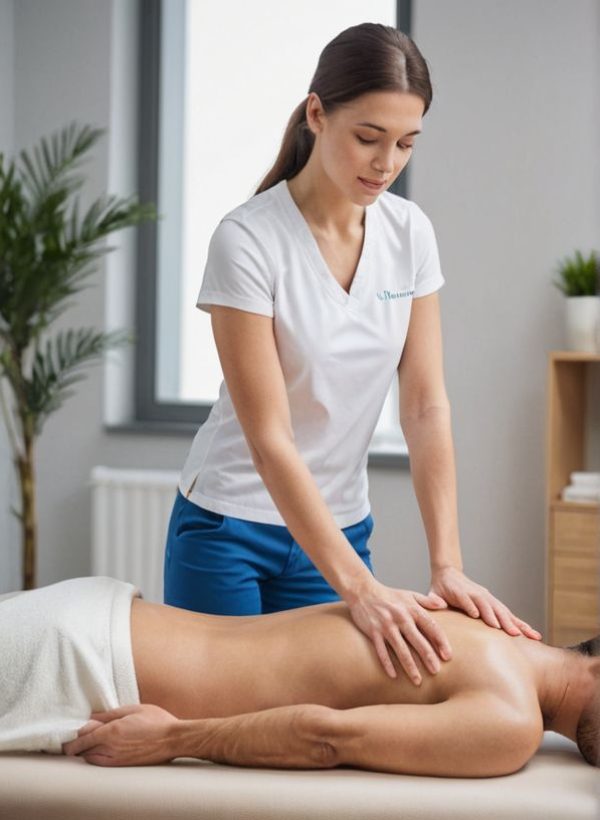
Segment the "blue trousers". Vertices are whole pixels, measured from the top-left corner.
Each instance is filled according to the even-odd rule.
[[[250,615],[272,612],[340,600],[339,596],[323,577],[291,535],[286,526],[253,522],[207,510],[186,499],[178,490],[168,528],[164,567],[164,603],[199,612],[226,615]],[[372,572],[370,552],[367,543],[373,529],[374,522],[370,512],[362,521],[341,530],[368,568]]]

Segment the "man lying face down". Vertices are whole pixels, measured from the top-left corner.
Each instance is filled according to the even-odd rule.
[[[143,600],[134,585],[98,576],[70,580],[0,600],[0,750],[38,750],[83,756],[89,763],[111,766],[157,764],[185,755],[233,765],[290,768],[327,768],[342,765],[393,773],[466,777],[505,775],[521,769],[538,749],[544,730],[554,730],[575,741],[588,764],[599,766],[600,678],[600,637],[569,648],[553,647],[496,629],[453,609],[428,612],[444,629],[454,651],[434,675],[426,670],[413,652],[422,680],[416,687],[397,664],[398,677],[392,680],[382,668],[370,640],[356,628],[344,601],[263,615],[242,617],[205,615]]]

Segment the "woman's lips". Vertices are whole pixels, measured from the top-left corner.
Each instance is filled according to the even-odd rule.
[[[370,190],[375,191],[382,189],[385,185],[385,182],[375,183],[367,181],[363,178],[359,177],[358,179],[362,182],[364,186]]]

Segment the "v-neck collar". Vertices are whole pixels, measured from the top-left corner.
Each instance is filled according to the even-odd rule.
[[[344,289],[332,273],[322,254],[315,236],[301,211],[296,204],[287,185],[287,180],[284,179],[274,186],[273,190],[277,193],[287,215],[313,267],[327,291],[336,301],[345,306],[355,307],[362,293],[373,237],[373,218],[372,205],[365,208],[365,218],[363,243],[361,252],[349,292]]]

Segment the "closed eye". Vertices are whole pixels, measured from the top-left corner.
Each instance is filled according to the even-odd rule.
[[[376,142],[376,140],[367,140],[357,135],[356,136],[358,140],[361,144],[372,144]],[[414,147],[412,144],[408,145],[400,143],[398,143],[398,147],[399,147],[403,150],[408,150]]]

